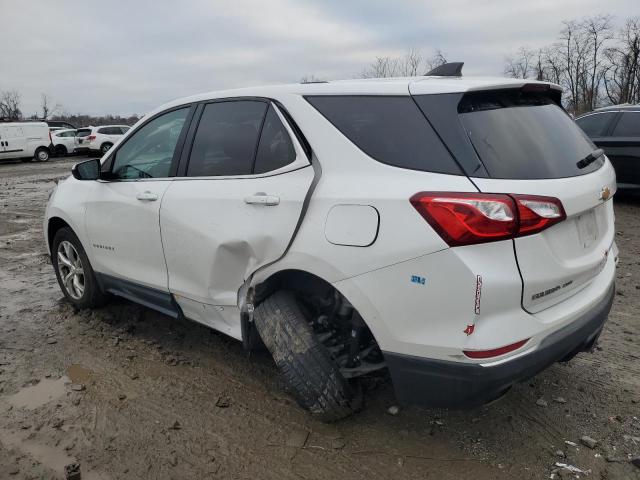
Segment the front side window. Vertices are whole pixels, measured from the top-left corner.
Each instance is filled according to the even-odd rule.
[[[155,118],[134,132],[118,149],[115,153],[115,158],[113,162],[112,177],[119,179],[162,178],[169,176],[172,162],[176,147],[186,119],[189,112],[189,107],[172,111]]]
[[[576,124],[590,137],[600,137],[605,135],[608,126],[615,116],[617,112],[608,112],[606,113],[597,113],[585,116],[577,119]]]
[[[253,165],[260,129],[268,106],[266,102],[250,100],[211,103],[206,105],[202,114],[194,139],[186,175],[193,177],[204,176],[217,176],[248,175],[252,173]]]
[[[623,112],[621,117],[616,126],[613,132],[613,137],[640,137],[640,112]]]

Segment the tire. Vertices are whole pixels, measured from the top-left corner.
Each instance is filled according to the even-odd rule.
[[[38,147],[40,148],[37,148],[34,154],[34,160],[35,160],[39,162],[45,162],[49,160],[50,154],[49,150],[47,148],[43,147]]]
[[[60,144],[55,146],[55,152],[56,156],[66,156],[68,153],[67,149],[64,145]]]
[[[301,406],[323,421],[330,422],[350,416],[360,408],[362,401],[362,394],[360,388],[353,388],[342,375],[326,347],[319,342],[311,326],[303,314],[293,293],[289,291],[276,291],[256,307],[254,314],[255,325],[264,343],[274,359],[293,395]]]
[[[68,301],[79,309],[99,307],[108,301],[109,296],[101,290],[84,248],[75,233],[68,226],[58,230],[54,236],[51,248],[51,259],[60,288]],[[73,276],[78,278],[77,284],[73,278],[65,284],[65,279],[71,272],[68,262],[64,262],[61,254],[74,265],[74,270],[82,269],[83,274]],[[82,292],[78,287],[82,284]],[[70,244],[72,249],[68,248]]]
[[[107,153],[111,148],[113,145],[112,143],[106,142],[100,146],[100,153],[103,155]]]

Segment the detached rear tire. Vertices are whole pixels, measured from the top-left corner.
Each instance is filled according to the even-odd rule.
[[[289,291],[276,291],[256,307],[254,314],[255,325],[265,345],[271,353],[276,364],[299,404],[323,421],[330,422],[350,416],[360,408],[362,401],[362,394],[359,388],[353,388],[340,372],[337,364],[333,361],[327,348],[319,342],[311,326],[305,317],[293,293]]]

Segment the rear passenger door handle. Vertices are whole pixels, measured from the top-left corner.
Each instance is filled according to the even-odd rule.
[[[141,201],[156,201],[158,198],[157,194],[147,191],[137,194],[136,198]]]
[[[280,199],[278,196],[268,195],[262,192],[260,192],[253,195],[245,197],[244,201],[248,204],[252,204],[268,206],[274,206],[280,204]]]

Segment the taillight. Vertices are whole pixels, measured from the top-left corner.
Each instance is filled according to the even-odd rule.
[[[88,137],[87,135],[87,140],[90,142],[96,139],[96,136],[94,135],[89,135]]]
[[[416,209],[449,246],[459,246],[503,240],[537,233],[566,218],[564,210],[560,201],[551,197],[499,194],[441,192],[421,192],[412,196],[410,201]]]
[[[537,233],[565,219],[566,215],[561,202],[556,198],[540,196],[518,195],[513,195],[518,205],[519,225],[518,236],[522,236]]]

